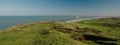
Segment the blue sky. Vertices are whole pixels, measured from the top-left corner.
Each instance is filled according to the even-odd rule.
[[[92,15],[99,16],[119,16],[120,14],[120,1],[118,0],[0,0],[0,16],[11,16],[9,15],[13,16],[11,15],[19,16],[20,14],[20,16],[24,15],[22,16],[27,15],[86,15],[91,16],[89,15],[94,16]]]

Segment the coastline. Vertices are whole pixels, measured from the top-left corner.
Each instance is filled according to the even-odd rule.
[[[83,18],[81,19],[77,18],[79,19],[75,19],[71,20],[65,22],[69,23],[76,22],[86,20],[95,19],[106,18],[104,17],[95,17],[91,18]]]

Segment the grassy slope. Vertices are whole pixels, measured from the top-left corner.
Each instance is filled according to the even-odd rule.
[[[88,27],[86,28],[91,28],[102,31],[101,36],[109,37],[113,38],[120,39],[120,18],[106,18],[102,19],[98,19],[86,20],[74,23],[77,24],[81,27],[83,28]],[[117,43],[119,44],[117,45],[120,45],[120,44],[119,40],[120,41],[119,39]]]
[[[0,45],[88,45],[80,41],[77,41],[71,38],[71,36],[72,34],[61,31],[55,31],[58,29],[53,29],[54,25],[56,25],[61,26],[59,25],[64,26],[64,23],[61,22],[57,23],[58,22],[53,23],[52,21],[52,23],[46,22],[48,23],[42,22],[44,23],[40,23],[28,24],[24,25],[14,26],[5,30],[0,32]],[[66,24],[66,26],[71,26],[68,24]],[[72,28],[70,27],[65,27],[68,28]]]
[[[98,20],[94,19],[92,20],[86,20],[78,22],[72,23],[56,22],[46,22],[34,23],[22,25],[14,26],[9,28],[2,31],[0,31],[0,45],[98,45],[98,43],[96,43],[92,40],[88,40],[85,36],[87,35],[88,37],[88,35],[93,36],[93,39],[96,35],[100,40],[100,37],[115,39],[120,39],[119,32],[120,32],[119,28],[120,30],[118,23],[119,25],[118,21],[119,23],[119,19],[114,19],[116,20],[110,19],[111,20],[110,22],[112,21],[112,23],[109,23],[104,22],[107,20],[107,21],[108,22],[108,20],[109,19],[105,19],[104,20],[102,19]],[[119,42],[120,40],[117,40],[117,42],[115,41],[114,43],[119,45]],[[117,21],[117,23],[113,23],[115,22]]]

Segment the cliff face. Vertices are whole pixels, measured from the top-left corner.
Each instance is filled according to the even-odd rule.
[[[96,20],[87,20],[73,23],[57,22],[58,21],[44,22],[33,23],[27,24],[19,25],[8,28],[2,31],[0,31],[0,45],[119,45],[120,38],[119,34],[120,31],[119,28],[120,30],[119,26],[115,26],[115,24],[113,29],[113,26],[104,25],[104,21],[105,23],[106,24],[105,20],[108,20],[106,19],[98,19]],[[109,24],[108,22],[107,24]],[[114,23],[114,20],[113,21]]]

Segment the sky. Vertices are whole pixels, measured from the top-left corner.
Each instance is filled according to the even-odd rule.
[[[39,16],[44,15],[74,15],[89,16],[120,16],[120,0],[0,0],[0,16],[27,16],[25,15],[36,16],[34,15],[38,16],[41,15]]]

